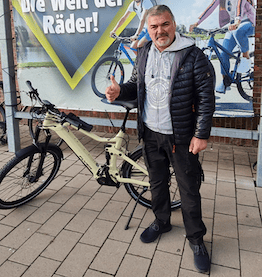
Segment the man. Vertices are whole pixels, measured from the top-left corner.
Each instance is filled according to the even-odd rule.
[[[135,34],[131,37],[132,43],[130,47],[136,49],[143,46],[146,42],[151,41],[151,39],[148,33],[145,22],[146,22],[147,11],[153,6],[152,2],[149,0],[134,0],[129,6],[126,11],[124,15],[122,17],[118,22],[114,28],[110,33],[110,36],[113,37],[118,29],[127,19],[132,12],[136,12],[137,15],[140,21],[137,29]]]
[[[201,50],[194,45],[194,41],[177,33],[173,14],[167,6],[159,5],[149,9],[147,19],[148,31],[152,40],[139,50],[132,76],[128,82],[119,86],[111,76],[112,85],[106,89],[106,95],[109,101],[138,99],[138,131],[139,139],[143,138],[145,158],[149,174],[152,198],[152,208],[156,218],[154,222],[141,234],[140,239],[145,243],[150,243],[157,239],[160,234],[170,231],[172,227],[170,223],[170,198],[168,184],[169,168],[170,162],[175,171],[182,203],[181,207],[187,238],[194,253],[195,265],[200,272],[208,272],[210,265],[209,257],[203,242],[203,237],[207,230],[202,220],[201,207],[201,199],[199,191],[201,183],[201,166],[198,160],[198,153],[207,147],[207,140],[210,134],[213,113],[215,108],[214,101],[214,72],[212,66]]]

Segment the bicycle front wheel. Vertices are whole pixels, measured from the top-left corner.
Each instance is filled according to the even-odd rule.
[[[253,95],[254,77],[254,52],[251,52],[250,54],[251,64],[251,68],[248,72],[244,73],[237,73],[237,77],[236,75],[237,82],[236,82],[239,93],[241,96],[241,97],[250,102],[253,100]]]
[[[106,57],[97,63],[93,70],[92,75],[91,82],[92,88],[94,92],[97,96],[102,98],[106,98],[105,93],[106,88],[111,85],[110,77],[112,74],[115,78],[115,79],[118,84],[122,84],[124,80],[124,68],[121,62],[114,57]]]
[[[49,144],[47,150],[47,152],[41,167],[40,176],[36,179],[36,173],[38,169],[41,156],[41,150],[33,145],[19,151],[14,158],[9,161],[0,171],[0,208],[3,209],[15,208],[31,200],[43,191],[50,183],[54,178],[58,171],[61,163],[62,153],[60,149],[55,145]]]
[[[28,121],[29,131],[32,138],[32,139],[36,139],[36,133],[37,125],[40,129],[40,132],[37,141],[41,143],[45,142],[46,138],[46,136],[43,129],[41,129],[43,121],[45,116],[40,114],[40,116],[38,110],[40,110],[40,108],[38,107],[32,107],[29,113],[33,115],[34,113],[38,115],[38,117],[34,117],[33,119],[29,119]],[[59,146],[63,143],[63,139],[58,136],[55,132],[50,130],[51,136],[50,143],[52,143],[58,146]]]
[[[171,210],[177,209],[181,207],[181,203],[178,186],[176,180],[174,172],[170,170],[170,176],[169,187],[171,203]],[[137,179],[143,181],[148,181],[148,176],[143,173],[130,164],[126,162],[123,166],[123,177],[128,178]],[[143,191],[143,187],[131,184],[132,183],[126,183],[125,187],[127,191],[134,200],[137,201],[139,194]],[[144,168],[146,168],[142,152],[142,147],[134,151],[129,157]],[[150,189],[139,198],[138,203],[148,208],[152,208],[151,198],[151,194]]]

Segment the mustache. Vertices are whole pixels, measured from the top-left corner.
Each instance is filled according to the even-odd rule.
[[[165,34],[160,34],[155,38],[158,39],[162,37],[169,37],[168,33],[163,33]]]

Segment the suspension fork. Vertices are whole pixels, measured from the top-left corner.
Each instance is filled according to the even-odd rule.
[[[40,132],[41,129],[37,127],[36,132],[35,138],[33,144],[40,150],[40,154],[41,154],[39,162],[37,166],[37,170],[34,176],[31,176],[30,181],[31,182],[36,182],[42,174],[42,170],[44,161],[46,156],[47,150],[48,145],[51,138],[51,135],[49,130],[45,130],[46,134],[47,134],[44,146],[42,147],[37,143],[38,141],[39,136]],[[34,156],[34,154],[30,156],[28,161],[26,170],[23,175],[24,177],[29,174],[33,162]]]

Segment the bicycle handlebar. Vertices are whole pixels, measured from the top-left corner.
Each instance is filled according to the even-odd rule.
[[[223,28],[207,29],[206,29],[195,27],[193,30],[194,32],[199,34],[203,33],[208,35],[213,36],[217,34],[223,34],[227,32],[228,30],[228,28],[227,27]]]
[[[131,41],[130,37],[122,37],[118,36],[115,34],[111,36],[113,37],[111,38],[113,38],[117,41],[122,41],[130,43]]]
[[[36,89],[33,88],[32,83],[28,80],[26,83],[30,89],[29,94],[30,98],[36,100],[41,104],[43,109],[39,111],[35,112],[38,114],[48,111],[60,117],[62,121],[63,122],[67,122],[74,126],[78,129],[83,129],[87,131],[91,131],[93,127],[93,126],[80,119],[79,117],[72,113],[66,114],[64,112],[60,112],[59,110],[55,108],[55,105],[51,103],[47,100],[42,100],[39,95],[39,94]]]

